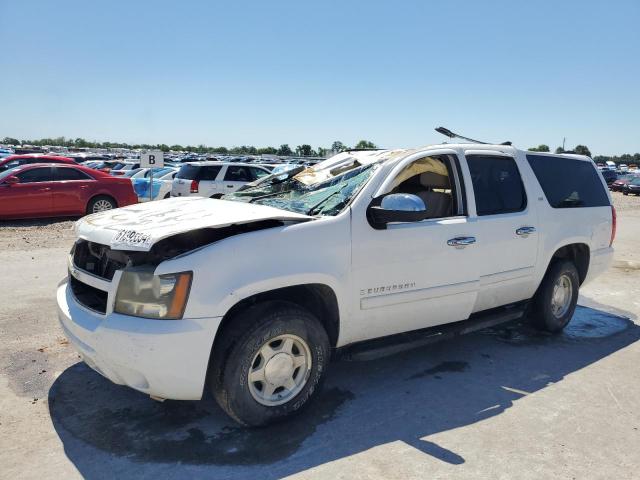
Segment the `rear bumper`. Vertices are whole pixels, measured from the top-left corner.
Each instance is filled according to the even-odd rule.
[[[608,247],[592,251],[590,257],[590,262],[586,278],[583,285],[589,282],[605,271],[609,268],[613,260],[614,249],[612,247]]]
[[[66,280],[59,285],[57,292],[58,316],[64,333],[80,354],[87,365],[116,384],[126,385],[147,394],[168,399],[185,400],[196,400],[202,397],[213,340],[221,319],[217,317],[175,320],[151,320],[112,313],[104,315],[92,311],[77,303]]]

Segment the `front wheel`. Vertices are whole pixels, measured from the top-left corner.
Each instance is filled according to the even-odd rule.
[[[320,321],[308,311],[294,304],[286,302],[266,302],[249,308],[232,319],[233,324],[214,348],[214,362],[212,366],[210,382],[214,396],[225,412],[242,425],[258,426],[276,422],[294,414],[307,404],[318,389],[330,357],[330,348],[328,336]]]
[[[574,264],[569,261],[559,261],[552,264],[545,276],[534,299],[529,315],[533,325],[538,329],[554,333],[559,332],[565,328],[573,316],[577,302],[580,282],[578,272]]]

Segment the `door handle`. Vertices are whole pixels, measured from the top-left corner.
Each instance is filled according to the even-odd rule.
[[[227,188],[233,188],[233,185],[226,185]]]
[[[51,191],[51,188],[49,187],[44,187],[39,190],[45,192]]]
[[[456,237],[447,241],[447,245],[452,246],[459,248],[463,248],[468,245],[471,245],[476,243],[476,238],[471,236],[467,237]]]
[[[526,227],[521,227],[516,230],[516,234],[520,236],[526,237],[531,234],[536,232],[536,228],[532,226],[524,226]]]

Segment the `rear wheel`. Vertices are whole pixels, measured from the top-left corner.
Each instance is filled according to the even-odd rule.
[[[319,387],[330,356],[329,338],[318,319],[305,309],[287,302],[266,302],[249,308],[232,319],[233,324],[215,346],[210,381],[214,397],[227,414],[243,425],[258,426],[276,422],[296,413],[307,404]]]
[[[87,206],[87,214],[97,213],[117,208],[117,205],[114,199],[108,196],[98,196],[91,199]]]
[[[559,332],[566,327],[573,315],[576,307],[579,289],[579,276],[575,265],[569,261],[557,261],[551,265],[544,278],[534,299],[529,315],[533,325],[538,329],[554,333]]]

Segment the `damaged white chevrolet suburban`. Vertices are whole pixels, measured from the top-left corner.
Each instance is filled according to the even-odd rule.
[[[299,168],[218,200],[203,198],[178,198],[126,207],[85,217],[76,224],[77,240],[68,258],[69,276],[58,287],[57,298],[62,329],[90,367],[114,382],[130,386],[157,399],[200,400],[207,385],[225,411],[243,425],[262,425],[288,416],[306,404],[317,390],[333,350],[353,344],[414,331],[464,331],[523,315],[541,329],[558,333],[572,318],[580,286],[607,268],[612,257],[616,215],[605,183],[589,157],[526,152],[507,145],[445,144],[410,150],[348,151],[307,169]]]

